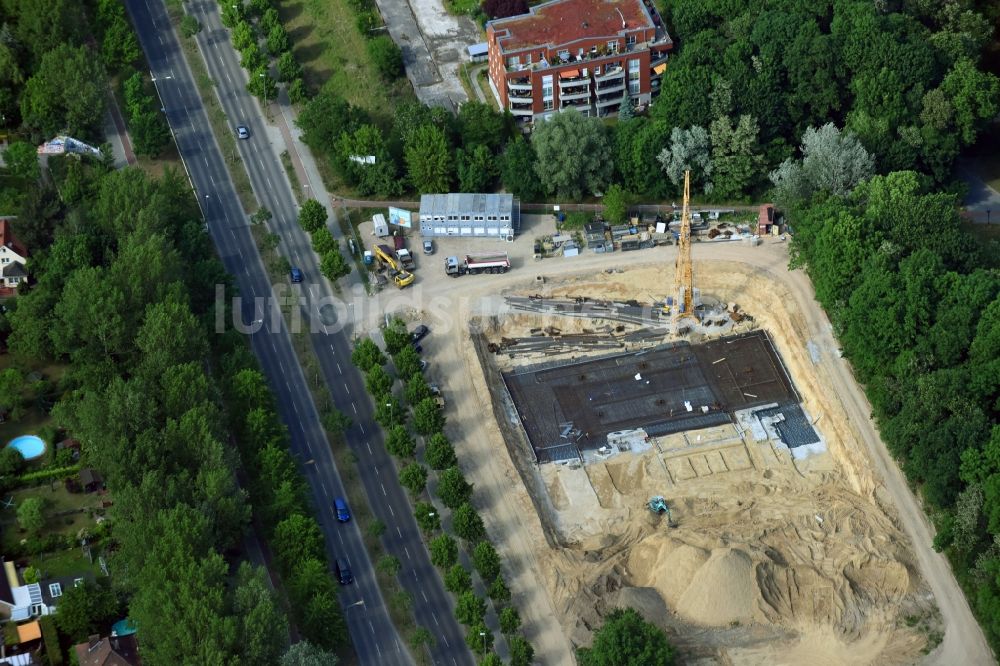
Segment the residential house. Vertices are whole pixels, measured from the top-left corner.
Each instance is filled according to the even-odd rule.
[[[80,575],[49,578],[39,581],[39,586],[41,591],[42,597],[43,614],[48,614],[55,613],[60,602],[60,598],[69,588],[82,586],[85,582],[94,582],[94,577],[92,573],[87,572]]]
[[[486,24],[490,81],[503,107],[522,123],[549,118],[557,111],[574,109],[586,115],[601,116],[617,113],[625,98],[634,106],[646,106],[658,94],[661,79],[673,44],[651,0],[551,0],[531,8],[527,14],[492,20]]]
[[[75,645],[74,649],[80,666],[142,666],[137,642],[134,634],[126,636],[114,636],[103,638],[98,635],[91,635],[87,642]]]
[[[80,481],[85,492],[90,493],[103,489],[104,483],[100,473],[91,468],[82,468],[79,473]]]
[[[3,571],[0,577],[0,619],[20,622],[48,613],[43,603],[42,589],[38,583],[23,585],[20,580],[13,562],[3,562]]]
[[[0,217],[0,296],[7,296],[12,295],[20,283],[26,281],[28,277],[25,265],[27,260],[28,252],[25,246],[14,236],[9,219]]]

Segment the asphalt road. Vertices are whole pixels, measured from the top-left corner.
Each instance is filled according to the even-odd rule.
[[[293,451],[299,458],[314,496],[331,559],[336,556],[348,558],[357,581],[342,589],[341,598],[355,650],[363,664],[410,664],[413,660],[390,620],[356,524],[338,525],[332,511],[332,498],[345,494],[333,458],[283,321],[273,305],[268,309],[253,300],[281,294],[282,284],[271,287],[251,236],[247,216],[242,210],[171,25],[161,0],[129,0],[128,4],[176,140],[198,196],[213,239],[228,271],[235,276],[243,298],[243,321],[263,320],[260,330],[252,335],[252,344],[277,399],[280,412],[290,431]],[[359,473],[374,514],[388,526],[383,545],[402,562],[400,581],[412,599],[415,615],[437,638],[432,655],[435,664],[469,664],[474,663],[452,611],[451,601],[430,561],[378,429],[372,421],[372,407],[361,376],[350,363],[350,343],[344,332],[316,331],[311,336],[324,379],[338,408],[354,420],[345,438],[357,456]],[[216,2],[189,3],[188,9],[204,26],[198,39],[227,117],[250,128],[251,139],[237,143],[259,202],[275,214],[270,228],[282,237],[281,253],[306,274],[304,285],[293,285],[298,296],[335,301],[322,278],[307,236],[296,224],[297,206],[278,154],[282,148],[271,145],[259,105],[245,91],[246,79],[218,17]]]

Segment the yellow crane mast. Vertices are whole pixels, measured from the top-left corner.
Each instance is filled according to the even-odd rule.
[[[681,224],[678,240],[678,252],[676,261],[675,282],[677,286],[677,297],[674,304],[673,319],[675,332],[679,330],[680,321],[685,318],[696,319],[694,311],[694,301],[693,272],[691,254],[691,228],[689,204],[690,194],[690,171],[686,169],[684,180],[684,191]]]

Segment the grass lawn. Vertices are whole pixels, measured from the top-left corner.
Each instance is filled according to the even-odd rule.
[[[17,506],[30,497],[37,497],[46,501],[45,514],[47,521],[41,532],[42,536],[53,534],[75,534],[83,527],[94,527],[95,520],[80,510],[90,507],[97,508],[101,502],[97,494],[78,493],[74,494],[67,491],[61,481],[54,481],[51,485],[47,484],[39,486],[11,491],[1,498],[5,500],[13,496],[15,504],[10,508],[0,508],[0,527],[3,531],[0,541],[5,550],[28,536],[20,531],[16,521]],[[56,515],[61,512],[76,512],[63,516]]]
[[[445,8],[451,13],[457,15],[466,15],[473,16],[479,9],[481,4],[479,0],[445,0]]]
[[[76,575],[85,572],[90,572],[97,576],[104,575],[97,562],[98,552],[93,552],[93,563],[84,556],[81,547],[66,550],[55,552],[29,558],[31,566],[39,570],[44,578],[56,578]]]
[[[292,43],[294,55],[305,71],[304,77],[308,87],[314,90],[327,87],[351,104],[367,111],[381,127],[388,128],[394,106],[401,101],[415,99],[411,84],[405,77],[390,84],[384,83],[368,57],[366,42],[355,25],[355,14],[345,0],[289,0],[280,4],[279,11]]]

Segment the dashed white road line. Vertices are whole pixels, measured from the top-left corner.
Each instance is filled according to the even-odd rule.
[[[352,402],[352,408],[355,414],[357,415],[358,412],[357,411],[356,404]]]
[[[407,547],[404,546],[404,551],[406,554],[408,560],[410,560],[412,559]]]
[[[343,375],[342,368],[341,370],[341,366],[338,361],[337,365],[338,371],[340,375]]]
[[[344,385],[345,389],[345,391],[349,394],[350,394],[350,390],[348,386],[345,381]]]
[[[380,482],[380,485],[384,496],[387,496],[386,490],[383,483]]]
[[[402,538],[402,534],[401,529],[398,525],[397,528],[397,532],[400,538]]]

